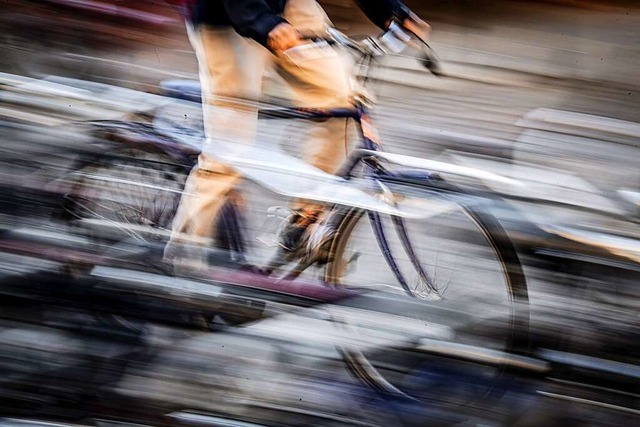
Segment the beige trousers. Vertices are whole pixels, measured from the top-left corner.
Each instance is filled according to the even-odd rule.
[[[221,150],[239,155],[254,143],[257,121],[257,101],[261,95],[265,70],[272,69],[282,76],[290,89],[293,104],[300,107],[335,108],[349,107],[350,83],[347,60],[331,47],[308,49],[293,48],[278,58],[253,40],[241,37],[231,27],[216,27],[201,26],[188,29],[189,37],[199,63],[199,75],[203,89],[203,103],[206,140],[197,164],[188,178],[173,225],[171,243],[197,242],[206,245],[212,236],[216,216],[224,202],[225,196],[239,180],[239,175],[228,165],[216,160],[216,153]],[[300,142],[308,145],[304,156],[306,161],[326,172],[333,173],[345,157],[345,119],[330,119],[316,124]],[[284,13],[284,18],[303,34],[323,33],[330,23],[325,13],[314,0],[288,0]]]

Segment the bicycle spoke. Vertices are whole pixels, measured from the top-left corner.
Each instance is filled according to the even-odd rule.
[[[514,350],[526,345],[526,340],[515,339],[519,336],[527,336],[528,311],[518,307],[515,303],[526,303],[526,284],[514,249],[504,232],[490,215],[470,210],[461,204],[457,209],[422,220],[409,220],[378,216],[381,222],[387,220],[389,227],[384,231],[384,224],[371,221],[361,213],[352,212],[341,226],[338,240],[334,245],[334,262],[327,267],[326,278],[348,286],[366,286],[370,284],[385,284],[384,289],[407,290],[414,297],[421,300],[426,309],[418,315],[426,324],[446,324],[454,333],[453,339],[455,343],[502,351]],[[380,381],[379,387],[389,382],[402,393],[425,400],[436,401],[447,395],[447,404],[466,404],[478,399],[491,398],[500,394],[497,379],[506,373],[500,366],[465,365],[461,367],[467,376],[459,381],[466,386],[459,391],[443,393],[437,383],[425,379],[433,377],[435,371],[450,369],[448,361],[438,357],[392,350],[381,353],[365,354],[350,348],[348,362],[353,373],[364,381]],[[354,253],[359,253],[353,269],[345,269],[346,260]],[[407,383],[406,377],[422,377],[419,388]],[[410,359],[401,368],[394,363],[396,357],[406,357]],[[398,280],[394,267],[399,270],[407,288]],[[383,229],[385,246],[376,244],[382,241],[377,234]]]
[[[65,198],[71,202],[69,210],[73,217],[80,219],[96,219],[120,232],[122,237],[127,236],[144,243],[163,235],[177,205],[182,185],[181,179],[175,180],[175,173],[167,172],[167,164],[157,163],[156,154],[126,150],[122,157],[89,165],[74,174],[79,177],[75,182],[74,188]],[[118,236],[112,233],[109,238],[114,238]],[[180,179],[187,176],[180,175]]]

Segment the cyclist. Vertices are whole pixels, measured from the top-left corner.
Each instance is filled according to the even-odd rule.
[[[165,259],[174,262],[182,257],[205,266],[204,251],[184,252],[184,243],[208,244],[214,230],[215,219],[230,192],[239,179],[239,174],[228,165],[216,159],[224,151],[228,156],[242,155],[242,151],[253,143],[257,122],[256,100],[260,99],[263,73],[270,68],[276,70],[288,84],[294,104],[301,107],[318,108],[350,107],[350,74],[346,60],[330,46],[309,45],[308,36],[323,36],[331,24],[326,14],[315,0],[187,0],[185,6],[188,36],[197,57],[202,91],[206,139],[197,164],[190,174],[174,221],[171,239],[165,250]],[[314,125],[304,139],[308,147],[304,160],[325,172],[333,173],[344,158],[345,119],[334,118]],[[430,27],[398,0],[355,0],[359,7],[377,27],[385,28],[394,20],[419,37],[427,39]],[[308,201],[295,201],[289,229],[282,234],[282,247],[289,252],[296,250],[306,226],[315,222],[319,211],[318,205]]]

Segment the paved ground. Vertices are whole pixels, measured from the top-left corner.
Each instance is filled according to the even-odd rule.
[[[638,146],[632,135],[618,136],[587,135],[587,141],[572,133],[531,134],[524,140],[521,118],[534,109],[543,108],[580,112],[639,122],[640,114],[637,82],[633,80],[638,58],[637,10],[623,7],[588,10],[552,6],[534,15],[530,7],[516,3],[504,9],[434,12],[434,44],[441,54],[448,77],[438,78],[425,73],[408,59],[391,58],[379,72],[379,80],[373,87],[380,103],[375,116],[388,151],[422,157],[451,160],[454,152],[470,162],[506,174],[513,162],[500,163],[501,158],[484,157],[488,143],[509,160],[537,160],[537,166],[555,166],[553,186],[539,187],[546,198],[576,200],[577,205],[621,211],[623,219],[631,214],[611,192],[621,186],[638,190]],[[624,351],[637,333],[634,317],[637,310],[637,292],[629,289],[637,280],[633,268],[593,268],[590,264],[560,273],[535,266],[527,266],[532,306],[532,323],[539,334],[552,340],[548,344],[622,361],[629,359]],[[43,98],[42,89],[2,92],[1,116],[35,125],[34,129],[6,127],[2,163],[13,171],[25,166],[16,159],[36,156],[43,164],[54,158],[59,142],[75,147],[84,143],[64,125],[53,131],[41,127],[74,119],[117,117],[155,101],[134,92],[97,93],[58,87],[62,92]],[[151,41],[143,34],[124,51],[84,52],[101,82],[151,90],[159,80],[167,78],[194,78],[195,62],[178,24],[165,34],[152,33]],[[558,217],[566,224],[597,224],[601,230],[627,235],[637,231],[637,223],[601,215],[578,213],[543,203],[525,207],[521,213],[537,221]],[[248,184],[252,206],[250,223],[254,229],[260,226],[266,207],[287,201]],[[440,245],[449,242],[450,265],[458,265],[479,252],[465,242],[441,240]],[[371,260],[365,270],[357,270],[358,278],[383,282],[380,260]],[[287,320],[264,327],[279,334],[288,329]],[[354,33],[363,29],[360,23],[335,19]],[[284,147],[293,152],[299,151],[297,140],[284,137]],[[476,296],[476,310],[488,309],[481,290]],[[553,147],[550,157],[531,151],[530,147]],[[507,218],[511,233],[518,235],[518,218]],[[198,115],[198,107],[177,107],[190,117]],[[566,172],[573,172],[585,180],[570,185]],[[490,272],[479,277],[484,289],[493,281]],[[7,87],[17,77],[4,75],[0,86]],[[541,169],[525,173],[527,179],[534,182]],[[466,271],[482,270],[475,264],[465,266]],[[200,349],[199,337],[187,344]],[[351,9],[335,8],[337,15]],[[3,179],[10,180],[14,175],[5,173]],[[299,339],[293,330],[291,341]],[[567,187],[575,192],[557,190]],[[484,258],[477,257],[480,268]],[[629,239],[637,245],[637,236]],[[554,160],[564,160],[560,167]],[[448,226],[446,218],[439,225]]]

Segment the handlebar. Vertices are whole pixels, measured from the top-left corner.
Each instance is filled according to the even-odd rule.
[[[411,44],[418,45],[421,49],[421,54],[417,59],[421,65],[437,76],[443,75],[438,59],[430,45],[425,41],[404,29],[394,22],[392,22],[388,29],[379,37],[368,37],[360,41],[356,41],[333,27],[327,30],[327,37],[320,40],[347,48],[356,52],[364,57],[379,58],[389,54],[398,54]]]

